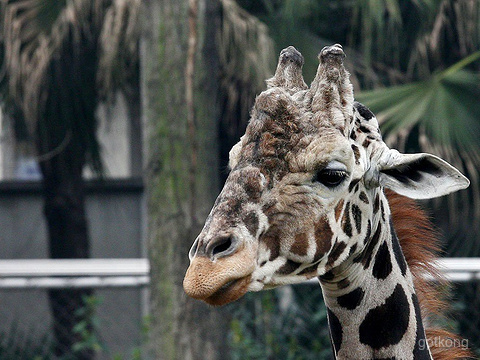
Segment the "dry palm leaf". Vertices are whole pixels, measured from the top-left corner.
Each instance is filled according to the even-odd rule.
[[[122,74],[126,73],[136,60],[139,31],[138,18],[141,0],[71,0],[55,1],[33,0],[2,0],[2,9],[3,25],[0,29],[0,39],[4,45],[3,74],[7,77],[9,100],[22,110],[29,130],[33,133],[44,102],[48,95],[43,85],[46,79],[52,59],[59,54],[61,48],[67,42],[73,43],[72,49],[82,39],[91,41],[93,46],[99,46],[100,55],[97,70],[99,93],[105,95],[121,84]]]

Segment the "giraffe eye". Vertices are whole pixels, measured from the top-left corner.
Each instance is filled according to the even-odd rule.
[[[316,173],[313,179],[314,182],[319,182],[328,187],[331,188],[335,187],[341,184],[345,180],[347,176],[347,172],[342,170],[326,169],[322,169]]]

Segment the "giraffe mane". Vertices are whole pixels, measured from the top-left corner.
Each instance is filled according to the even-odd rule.
[[[391,210],[394,227],[406,259],[413,276],[414,283],[421,309],[422,318],[426,327],[426,335],[434,360],[475,358],[471,351],[458,346],[444,347],[438,346],[444,343],[439,339],[449,339],[461,342],[461,337],[445,329],[427,327],[432,318],[445,317],[445,313],[448,309],[446,301],[448,282],[436,265],[435,262],[441,252],[441,247],[439,233],[434,227],[426,212],[418,205],[416,201],[400,195],[386,188],[385,193],[388,199]],[[435,279],[432,282],[428,278]]]

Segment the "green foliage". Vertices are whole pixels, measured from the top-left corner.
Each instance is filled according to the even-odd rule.
[[[51,30],[61,13],[67,5],[67,0],[58,0],[47,2],[48,1],[39,2],[35,2],[31,3],[32,19],[37,25],[40,30],[46,34],[50,33]]]
[[[480,320],[478,315],[478,311],[480,308],[480,283],[477,281],[471,281],[457,284],[455,290],[455,297],[452,301],[451,308],[452,312],[450,318],[449,318],[454,330],[463,337],[469,340],[469,345],[480,357],[480,338],[479,334],[480,324]],[[460,314],[463,316],[458,316]]]
[[[98,330],[100,323],[100,321],[96,313],[98,307],[101,303],[101,299],[94,295],[82,296],[83,306],[75,311],[75,315],[81,320],[73,327],[73,332],[80,340],[75,343],[72,347],[72,351],[74,354],[81,353],[89,349],[95,353],[100,353],[103,349],[103,348],[98,337]]]
[[[307,285],[295,287],[286,287],[266,292],[247,294],[238,307],[232,308],[233,317],[229,334],[232,360],[260,360],[267,359],[308,360],[329,359],[331,355],[331,347],[329,339],[325,307],[319,287]]]
[[[468,227],[459,231],[472,240],[464,242],[461,247],[452,245],[448,248],[457,255],[479,255],[475,240],[480,228],[480,223],[474,220],[480,217],[480,155],[480,143],[477,135],[480,131],[480,123],[478,115],[480,111],[480,75],[470,70],[465,70],[466,66],[480,59],[480,50],[443,71],[436,73],[427,80],[364,92],[357,94],[356,98],[367,105],[376,113],[381,125],[384,138],[389,145],[405,152],[427,152],[435,154],[446,160],[462,171],[472,181],[469,190],[450,196],[449,204],[437,200],[437,208],[448,209],[449,228],[453,235],[455,229],[469,223]]]
[[[29,330],[21,330],[18,322],[13,322],[8,331],[0,333],[0,359],[8,360],[13,359],[23,359],[44,360],[53,359],[53,342],[49,334],[46,333],[39,335],[37,330],[33,327]]]
[[[141,340],[139,345],[133,347],[130,351],[130,354],[126,357],[122,356],[121,354],[117,354],[113,355],[112,360],[143,360],[152,359],[155,357],[149,353],[148,348],[149,334],[151,327],[151,317],[152,316],[148,315],[143,318],[141,325]]]
[[[357,94],[357,99],[366,103],[377,115],[382,124],[382,131],[387,138],[392,133],[396,134],[400,131],[410,130],[415,126],[420,126],[424,128],[427,136],[446,146],[454,146],[463,147],[463,150],[479,152],[479,144],[475,135],[480,129],[480,123],[477,116],[480,111],[480,103],[478,99],[480,95],[480,77],[475,73],[463,70],[454,64],[451,68],[439,73],[424,81],[382,89],[364,92]],[[472,62],[480,57],[480,51],[471,56]],[[464,60],[462,65],[466,65]]]
[[[97,313],[98,308],[102,303],[102,299],[96,296],[85,296],[83,299],[83,306],[75,312],[76,316],[81,319],[74,327],[74,333],[79,339],[72,348],[70,353],[60,358],[55,355],[54,348],[54,341],[49,330],[39,334],[39,330],[32,326],[30,329],[23,330],[24,325],[14,321],[8,330],[0,333],[0,360],[76,360],[82,352],[90,350],[95,354],[103,358],[110,358],[113,360],[139,360],[154,359],[148,353],[146,346],[150,329],[150,316],[145,316],[141,324],[141,330],[142,338],[140,344],[131,348],[126,356],[118,354],[113,354],[102,344],[99,333],[100,319]]]
[[[39,335],[38,331],[33,327],[29,330],[21,330],[21,325],[17,322],[13,322],[9,330],[0,334],[0,359],[5,360],[29,359],[36,360],[44,360],[57,359],[54,353],[54,341],[49,331]],[[76,359],[78,354],[85,350],[91,350],[95,353],[101,353],[103,349],[98,337],[99,320],[96,311],[101,302],[100,298],[93,296],[85,296],[83,306],[75,311],[75,315],[81,319],[74,327],[74,334],[80,338],[72,348],[72,353],[58,360],[72,360]]]

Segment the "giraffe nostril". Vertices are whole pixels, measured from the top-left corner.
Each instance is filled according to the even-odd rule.
[[[234,253],[237,247],[238,242],[236,238],[232,234],[227,236],[222,236],[217,238],[213,240],[207,250],[207,254],[212,258],[217,258],[227,256]]]

